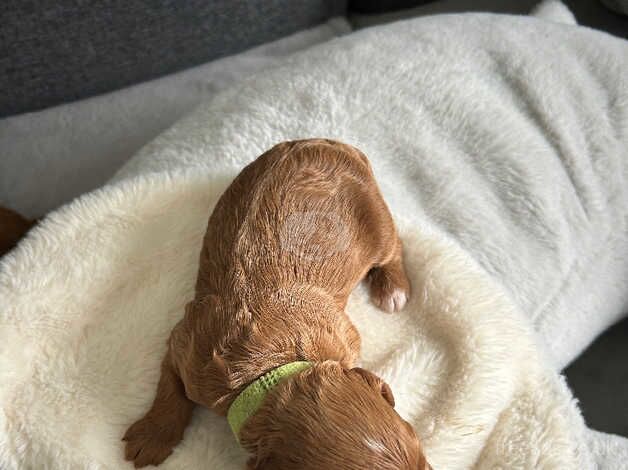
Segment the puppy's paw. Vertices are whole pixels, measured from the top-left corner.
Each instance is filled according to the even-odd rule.
[[[126,432],[122,440],[126,441],[125,452],[125,459],[133,462],[136,469],[150,465],[158,465],[164,461],[172,452],[173,447],[177,445],[181,438],[173,433],[173,430],[166,425],[161,425],[157,423],[148,416],[146,416],[133,424]]]
[[[409,297],[409,284],[405,276],[396,276],[382,268],[375,268],[368,274],[368,280],[371,300],[377,307],[386,312],[391,313],[399,311],[406,305]]]
[[[371,300],[380,309],[389,313],[400,311],[405,305],[407,303],[408,297],[407,293],[403,290],[399,288],[395,288],[391,293],[381,293],[375,294],[372,289],[371,294]]]

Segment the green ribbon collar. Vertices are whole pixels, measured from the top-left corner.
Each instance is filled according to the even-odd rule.
[[[306,369],[312,366],[311,362],[303,361],[297,361],[283,365],[268,372],[254,381],[243,390],[234,401],[229,408],[227,415],[228,422],[238,442],[240,431],[246,420],[256,413],[261,406],[268,393],[276,387],[281,381]]]

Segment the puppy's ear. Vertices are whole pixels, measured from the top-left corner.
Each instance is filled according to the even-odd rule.
[[[356,367],[350,370],[358,374],[366,381],[368,385],[377,390],[388,403],[393,407],[395,406],[395,402],[393,394],[391,389],[389,385],[384,381],[373,373],[360,367]]]

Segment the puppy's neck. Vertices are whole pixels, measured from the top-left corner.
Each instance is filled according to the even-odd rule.
[[[359,335],[338,301],[321,287],[303,284],[293,284],[257,293],[250,307],[255,322],[267,330],[268,339],[273,340],[269,350],[279,353],[289,353],[291,360],[301,360],[315,362],[334,360],[350,368],[359,355],[360,343]],[[274,350],[274,345],[279,346],[279,350]]]
[[[358,358],[360,349],[360,338],[357,331],[345,313],[332,296],[318,287],[306,285],[290,285],[265,290],[259,289],[253,294],[245,296],[244,305],[238,307],[246,310],[252,324],[251,328],[239,330],[245,332],[241,337],[232,338],[232,347],[229,351],[226,370],[230,371],[229,377],[225,377],[225,381],[231,384],[224,404],[230,404],[245,387],[266,373],[285,364],[297,361],[321,362],[329,360],[339,362],[343,367],[350,368]]]

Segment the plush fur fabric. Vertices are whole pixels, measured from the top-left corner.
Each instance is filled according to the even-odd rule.
[[[199,249],[208,212],[222,188],[220,179],[208,184],[207,177],[182,172],[147,176],[96,192],[51,215],[14,253],[4,260],[0,291],[3,313],[1,370],[3,415],[0,462],[6,467],[123,468],[121,437],[129,423],[146,409],[153,395],[168,334],[182,314],[185,303],[192,297]],[[428,225],[410,227],[403,223],[402,233],[411,263],[407,269],[416,293],[404,313],[392,316],[379,312],[369,301],[363,287],[352,297],[348,309],[363,336],[364,364],[383,375],[396,393],[398,411],[415,425],[435,468],[468,468],[483,453],[483,461],[505,463],[509,469],[537,467],[539,457],[556,464],[547,468],[571,468],[587,456],[582,434],[584,426],[566,388],[556,374],[544,364],[534,346],[532,330],[495,283],[466,254]],[[237,445],[224,419],[199,408],[181,443],[164,463],[163,468],[243,468],[245,454]],[[526,444],[515,454],[510,450],[517,442]]]
[[[434,469],[495,468],[515,469],[617,468],[611,454],[626,455],[627,439],[591,433],[583,422],[574,399],[557,371],[574,357],[604,328],[627,311],[628,99],[628,45],[623,41],[588,29],[525,18],[489,15],[453,15],[408,21],[367,30],[314,49],[217,97],[145,148],[112,183],[51,214],[0,264],[0,466],[10,468],[124,468],[122,438],[126,426],[145,410],[152,399],[168,334],[192,296],[200,247],[207,217],[219,194],[243,166],[277,141],[321,135],[353,143],[367,154],[404,241],[406,266],[415,293],[401,315],[385,315],[372,306],[362,286],[351,297],[347,308],[363,339],[363,365],[384,378],[394,391],[399,413],[414,425]],[[245,460],[224,419],[198,409],[184,438],[161,468],[242,469]]]

